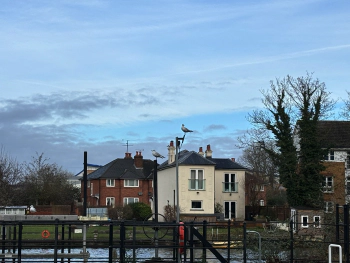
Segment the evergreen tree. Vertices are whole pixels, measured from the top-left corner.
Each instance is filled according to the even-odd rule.
[[[296,206],[301,205],[313,207],[321,207],[323,202],[321,189],[323,178],[320,173],[323,169],[322,160],[325,151],[320,148],[318,141],[317,128],[317,123],[320,118],[324,117],[333,109],[334,101],[329,98],[330,93],[326,92],[325,84],[313,79],[311,73],[305,77],[300,77],[296,79],[288,76],[282,80],[276,80],[276,84],[271,81],[271,90],[262,91],[265,110],[255,111],[249,115],[250,122],[258,129],[268,131],[273,137],[257,138],[260,140],[270,140],[274,141],[274,147],[267,147],[268,144],[263,144],[265,150],[271,157],[274,163],[278,168],[280,180],[283,186],[287,188],[287,197],[288,203],[292,206]],[[297,144],[293,140],[298,137]],[[297,123],[296,129],[294,129],[294,123]],[[261,131],[261,134],[267,134]]]

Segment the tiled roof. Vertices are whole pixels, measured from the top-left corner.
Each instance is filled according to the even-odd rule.
[[[103,166],[97,170],[87,175],[87,180],[102,178],[125,179],[125,178],[130,179],[151,179],[154,177],[152,172],[154,164],[152,160],[143,160],[143,168],[136,168],[134,164],[134,159],[124,159],[118,158]]]
[[[318,124],[318,136],[320,140],[321,147],[324,148],[350,148],[350,121],[319,121]]]
[[[216,169],[246,169],[246,168],[237,163],[232,161],[231,159],[225,158],[207,158],[194,151],[190,151],[184,150],[179,153],[179,165],[215,165]],[[172,167],[173,167],[177,164],[174,162],[170,164],[169,165],[167,160],[160,165],[159,165],[158,169],[161,170],[166,169]]]
[[[216,163],[216,169],[222,169],[220,170],[227,169],[234,169],[239,170],[237,169],[242,169],[246,170],[247,168],[241,165],[236,162],[235,162],[228,158],[212,158],[211,160]]]
[[[178,164],[181,165],[215,165],[215,163],[209,159],[201,155],[194,151],[190,151],[184,150],[179,153]],[[159,165],[158,169],[161,170],[166,169],[172,167],[173,167],[177,164],[174,162],[168,165],[168,159],[161,164]]]

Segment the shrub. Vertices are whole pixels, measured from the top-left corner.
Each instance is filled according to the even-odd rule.
[[[152,214],[152,210],[150,206],[144,203],[138,202],[139,203],[134,203],[127,205],[132,208],[133,213],[132,214],[132,218],[128,218],[128,219],[132,219],[134,218],[138,221],[142,221],[146,218],[151,214]]]

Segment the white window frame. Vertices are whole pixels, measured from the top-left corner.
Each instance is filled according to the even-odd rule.
[[[93,183],[91,183],[90,186],[90,195],[93,196]]]
[[[308,228],[309,227],[308,222],[309,224],[308,220],[308,216],[306,215],[301,215],[301,227],[304,228]],[[304,220],[304,219],[306,219],[306,226]]]
[[[139,187],[139,180],[137,179],[124,179],[124,187]],[[131,181],[136,182],[137,182],[137,185],[129,185]]]
[[[115,179],[106,179],[106,187],[115,187]]]
[[[314,227],[317,228],[321,228],[321,216],[313,216]],[[315,219],[318,218],[318,220]]]
[[[225,173],[224,175],[223,188],[223,192],[229,193],[233,193],[238,192],[238,191],[237,176],[235,173]]]
[[[110,206],[114,207],[115,205],[115,197],[106,197],[106,206]]]
[[[323,188],[323,192],[326,193],[333,193],[334,191],[334,177],[332,176],[324,176]]]
[[[334,209],[334,203],[330,201],[325,201],[324,204],[324,212],[327,213],[333,213]]]
[[[205,183],[204,170],[202,169],[191,169],[190,171],[190,175],[189,190],[205,190]],[[201,176],[199,172],[203,173],[201,174]],[[203,178],[200,178],[201,177]]]
[[[265,204],[265,203],[264,199],[260,199],[259,202],[259,206],[264,206]]]
[[[324,160],[331,161],[335,160],[335,157],[334,150],[330,150],[325,156]]]
[[[123,200],[123,204],[126,205],[133,203],[137,203],[139,202],[139,198],[133,197],[124,197]],[[129,198],[130,200],[131,201],[132,198],[133,200],[133,202],[130,202],[129,203]]]
[[[201,200],[191,200],[191,209],[189,210],[203,210],[203,201]],[[200,208],[195,207],[194,209],[193,204],[195,203],[200,203]]]

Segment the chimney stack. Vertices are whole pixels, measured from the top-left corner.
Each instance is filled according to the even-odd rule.
[[[175,162],[175,149],[176,149],[174,145],[174,141],[170,141],[170,143],[168,147],[168,164],[172,164],[171,163]]]
[[[125,153],[125,155],[124,159],[132,159],[131,153]]]
[[[143,168],[143,157],[141,151],[140,152],[136,151],[136,155],[134,157],[134,164],[136,168]]]
[[[198,154],[201,154],[199,155],[204,156],[203,148],[201,147],[199,147],[199,151]]]
[[[212,158],[212,151],[210,147],[210,143],[208,146],[207,144],[207,150],[206,148],[205,154],[206,158]]]

